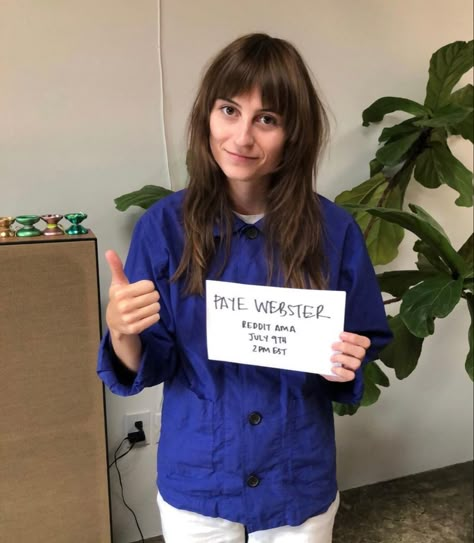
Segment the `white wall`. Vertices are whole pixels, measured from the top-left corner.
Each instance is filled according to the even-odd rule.
[[[114,210],[113,197],[150,183],[169,185],[162,134],[158,58],[158,17],[156,0],[104,0],[100,2],[64,0],[3,0],[0,5],[0,214],[40,213],[85,210],[90,216],[86,223],[98,235],[100,253],[112,246],[124,257],[137,210],[122,214]],[[204,0],[200,2],[163,0],[162,4],[161,35],[164,75],[165,120],[170,168],[174,188],[185,186],[185,122],[203,66],[217,50],[239,34],[261,30],[293,41],[310,65],[334,118],[332,146],[321,170],[318,186],[322,193],[330,198],[368,177],[368,161],[373,157],[381,127],[361,127],[361,111],[376,98],[392,94],[423,101],[429,58],[434,50],[452,41],[472,39],[472,6],[470,0],[455,0],[449,3],[439,0],[333,2],[329,0],[294,0],[287,4],[268,0],[231,2]],[[407,381],[398,382],[391,374],[392,386],[375,406],[337,421],[340,484],[343,489],[473,459],[472,386],[463,369],[467,346],[468,314],[462,305],[447,319],[437,323],[437,336],[427,340],[419,367]],[[155,445],[134,451],[120,462],[127,500],[137,513],[145,538],[160,533],[160,526],[155,504]],[[471,210],[456,208],[452,190],[427,191],[416,186],[409,191],[409,200],[419,204],[438,217],[456,245],[460,245],[472,230]],[[128,400],[107,394],[109,445],[112,452],[122,438],[124,413],[145,410],[159,411],[160,393],[156,388]],[[122,504],[116,474],[111,473],[115,543],[126,543],[139,539],[132,519]],[[454,150],[472,170],[472,145],[455,143]],[[412,237],[404,245],[397,267],[412,266]],[[105,305],[109,274],[101,257],[102,298]]]

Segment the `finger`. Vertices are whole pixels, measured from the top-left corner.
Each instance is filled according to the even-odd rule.
[[[354,371],[358,369],[361,365],[361,360],[357,358],[352,357],[339,353],[337,353],[331,356],[331,361],[335,363],[340,364],[347,369]]]
[[[337,376],[333,375],[330,375],[322,374],[322,377],[326,380],[330,382],[342,382],[342,379]]]
[[[336,366],[332,368],[332,370],[333,374],[342,381],[346,382],[354,380],[355,376],[355,372],[349,369],[348,369],[341,367]]]
[[[340,342],[332,345],[333,350],[347,355],[352,356],[361,360],[365,357],[366,351],[363,347],[349,343],[344,342]]]
[[[345,342],[360,346],[367,350],[371,344],[370,340],[368,337],[348,332],[342,332],[339,337]]]
[[[159,313],[160,305],[156,302],[154,303],[140,308],[130,313],[126,313],[122,318],[125,323],[129,324],[133,324],[141,321],[144,319]]]
[[[130,299],[151,293],[156,291],[159,299],[159,294],[156,290],[155,284],[149,280],[141,280],[134,283],[129,284],[120,286],[121,285],[111,285],[113,288],[113,293],[111,293],[115,299],[120,300]]]
[[[116,296],[117,302],[117,307],[119,311],[123,314],[127,313],[131,313],[136,310],[149,306],[158,302],[159,298],[159,293],[155,290],[150,293],[145,294],[136,296],[127,296],[122,299],[119,292]]]
[[[154,314],[132,324],[124,326],[121,332],[125,334],[135,335],[142,332],[153,325],[159,321],[160,317],[158,313],[154,313]]]
[[[123,264],[120,258],[115,251],[109,250],[105,252],[105,257],[110,269],[111,273],[111,285],[128,285],[129,283],[128,279],[124,273]]]

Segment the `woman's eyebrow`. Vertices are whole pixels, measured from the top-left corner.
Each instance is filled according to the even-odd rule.
[[[236,106],[240,108],[242,107],[239,103],[232,99],[224,97],[218,97],[217,100],[219,100],[231,103]],[[262,113],[266,112],[275,114],[280,115],[277,111],[269,107],[264,107],[260,109],[257,112]]]
[[[217,100],[226,101],[224,102],[229,102],[239,107],[242,107],[236,101],[229,98],[223,97],[218,97]]]

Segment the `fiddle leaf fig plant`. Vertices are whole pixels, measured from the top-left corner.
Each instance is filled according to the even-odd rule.
[[[416,269],[384,272],[378,275],[381,290],[393,297],[385,301],[386,305],[401,301],[398,314],[389,317],[389,323],[394,336],[394,341],[379,354],[380,362],[393,369],[398,380],[409,376],[417,366],[425,338],[435,333],[435,320],[449,315],[462,299],[466,301],[471,320],[468,336],[468,351],[464,367],[473,381],[473,330],[474,310],[473,235],[458,249],[454,248],[440,223],[420,206],[408,204],[409,211],[403,210],[407,185],[414,181],[429,189],[435,189],[445,184],[458,193],[454,204],[470,208],[473,204],[472,173],[452,154],[448,144],[448,136],[456,136],[473,141],[474,115],[474,92],[471,83],[452,91],[463,75],[473,67],[473,42],[456,41],[441,48],[431,56],[425,102],[421,104],[407,98],[387,97],[378,99],[362,113],[364,127],[381,120],[388,114],[399,110],[412,116],[397,125],[383,129],[379,138],[380,146],[370,164],[370,178],[354,188],[337,196],[335,201],[351,212],[363,231],[370,256],[374,265],[391,263],[396,257],[406,229],[418,236],[413,248],[416,255]],[[365,391],[359,406],[334,405],[337,414],[354,414],[360,406],[370,405],[379,399],[381,386],[389,386],[389,381],[378,362],[364,367]]]

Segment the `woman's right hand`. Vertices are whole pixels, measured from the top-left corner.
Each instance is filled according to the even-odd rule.
[[[160,320],[159,294],[151,280],[142,280],[134,283],[130,283],[124,272],[122,261],[115,251],[109,249],[105,254],[111,273],[111,282],[109,290],[109,301],[106,311],[106,322],[112,338],[120,341],[125,336],[135,336]]]

